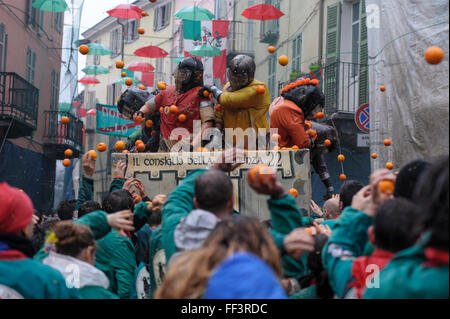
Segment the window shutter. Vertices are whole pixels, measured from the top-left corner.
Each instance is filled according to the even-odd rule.
[[[169,2],[166,6],[164,22],[165,22],[163,26],[166,26],[170,24],[171,12],[171,3]]]
[[[368,45],[367,28],[366,19],[367,21],[365,0],[361,0],[360,5],[360,54],[359,85],[359,106],[369,102],[368,71]]]
[[[332,111],[337,108],[337,94],[339,85],[338,80],[339,76],[338,72],[339,68],[338,64],[340,56],[341,13],[341,2],[334,4],[327,7],[326,55],[325,82],[324,88],[325,102],[325,109]]]
[[[154,24],[153,28],[155,32],[156,31],[158,26],[158,19],[160,8],[161,7],[157,8],[154,11]]]

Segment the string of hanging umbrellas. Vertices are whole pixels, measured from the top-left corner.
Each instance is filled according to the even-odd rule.
[[[271,5],[265,4],[251,6],[242,12],[243,16],[249,19],[260,20],[267,20],[278,19],[284,15],[281,11]],[[173,15],[181,20],[198,21],[210,21],[216,16],[205,8],[195,6],[183,7]],[[108,15],[120,19],[140,19],[148,15],[146,12],[135,5],[129,4],[121,4],[111,10],[107,11]],[[96,84],[101,83],[95,77],[95,75],[104,74],[108,74],[109,70],[99,65],[87,66],[82,71],[87,75],[78,81],[81,83],[90,84]],[[138,49],[134,53],[136,56],[148,58],[165,58],[169,53],[158,46],[149,45]],[[190,55],[202,57],[213,57],[222,55],[221,50],[214,46],[206,44],[202,44],[193,47],[189,52]],[[59,10],[64,11],[68,9],[67,5],[64,0],[34,0],[33,6],[41,10]],[[111,55],[112,51],[107,47],[103,45],[95,43],[89,43],[84,53],[80,50],[81,53],[92,55]],[[150,72],[154,71],[154,67],[147,63],[143,62],[136,62],[129,65],[127,70],[133,71]],[[178,62],[184,57],[176,57],[174,63]],[[126,84],[125,78],[117,82]],[[142,35],[145,30],[139,30]]]

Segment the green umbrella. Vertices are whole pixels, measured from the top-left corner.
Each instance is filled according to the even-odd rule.
[[[202,57],[212,57],[219,56],[222,54],[221,50],[216,47],[209,45],[203,45],[199,46],[195,46],[190,52],[189,50],[189,54]]]
[[[125,77],[115,82],[115,84],[117,84],[126,85],[125,80],[126,82],[127,77]],[[141,84],[141,82],[139,80],[135,79],[133,79],[133,86],[136,86]]]
[[[69,8],[65,0],[34,0],[32,4],[32,7],[42,11],[57,12],[63,12],[68,10]]]
[[[112,51],[107,47],[101,44],[95,43],[90,43],[88,44],[87,44],[89,48],[89,52],[88,55],[111,55],[112,53]]]
[[[183,20],[200,21],[209,21],[211,20],[216,16],[208,10],[204,8],[195,6],[190,6],[182,9],[176,12],[174,15],[176,17]]]
[[[110,73],[110,71],[104,67],[99,65],[90,65],[81,70],[88,75],[93,75],[106,74]]]
[[[174,58],[173,63],[178,65],[181,61],[181,60],[185,58],[184,56],[181,56]]]
[[[72,104],[70,103],[65,102],[61,102],[60,104],[59,102],[59,111],[62,112],[69,112],[72,107]]]

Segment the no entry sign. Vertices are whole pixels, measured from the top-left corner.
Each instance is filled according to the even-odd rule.
[[[359,107],[355,115],[355,122],[358,128],[362,131],[366,133],[369,133],[370,125],[370,121],[369,104],[364,104]]]

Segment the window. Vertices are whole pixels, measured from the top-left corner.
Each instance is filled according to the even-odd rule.
[[[268,63],[269,67],[268,72],[268,86],[269,90],[271,93],[272,99],[276,96],[275,91],[276,93],[276,72],[277,62],[277,58],[274,54],[269,57]]]
[[[119,28],[116,29],[110,32],[110,48],[112,52],[112,55],[113,57],[119,55],[121,51],[121,29]]]
[[[155,9],[154,20],[154,31],[159,31],[163,29],[168,25],[170,24],[171,14],[171,3],[168,3]]]
[[[36,53],[32,50],[29,48],[28,47],[27,54],[27,60],[26,77],[27,81],[34,85],[35,81],[35,73],[36,57]]]
[[[33,0],[28,0],[27,5],[27,13],[26,18],[27,24],[31,25],[32,26],[36,26],[37,18],[37,11],[32,5]]]
[[[274,20],[261,21],[261,37],[260,42],[262,43],[266,43],[273,44],[277,42],[279,38],[279,20],[278,19]],[[280,9],[280,0],[265,0],[264,2],[265,4],[269,4],[277,8],[278,9]]]
[[[129,43],[134,41],[138,38],[138,34],[137,29],[139,28],[140,22],[139,20],[132,20],[134,21],[130,21],[126,24],[125,35],[126,42]]]
[[[57,13],[54,13],[53,20],[53,25],[54,29],[60,33],[61,33],[62,27],[63,13],[61,12]]]
[[[110,105],[116,105],[117,101],[117,99],[121,94],[121,85],[117,84],[112,84],[107,86],[107,104]]]
[[[43,34],[44,30],[44,11],[38,10],[38,18],[37,29],[37,33],[39,36]]]
[[[301,65],[302,41],[302,34],[299,34],[293,41],[292,68],[292,72],[295,73],[301,73]]]
[[[359,57],[360,35],[360,4],[361,3],[357,2],[352,5],[352,62],[353,66],[352,71],[352,77],[355,77],[358,73],[358,68],[357,64],[359,63]]]
[[[164,81],[164,59],[156,59],[155,72],[155,78],[154,87],[156,87],[156,84],[161,81]]]
[[[0,22],[0,72],[2,72],[5,64],[6,58],[6,49],[5,45],[6,37],[5,26],[4,24]]]
[[[56,110],[58,109],[58,105],[59,85],[59,72],[55,71],[57,70],[52,70],[51,77],[51,102],[50,106],[51,110]]]

